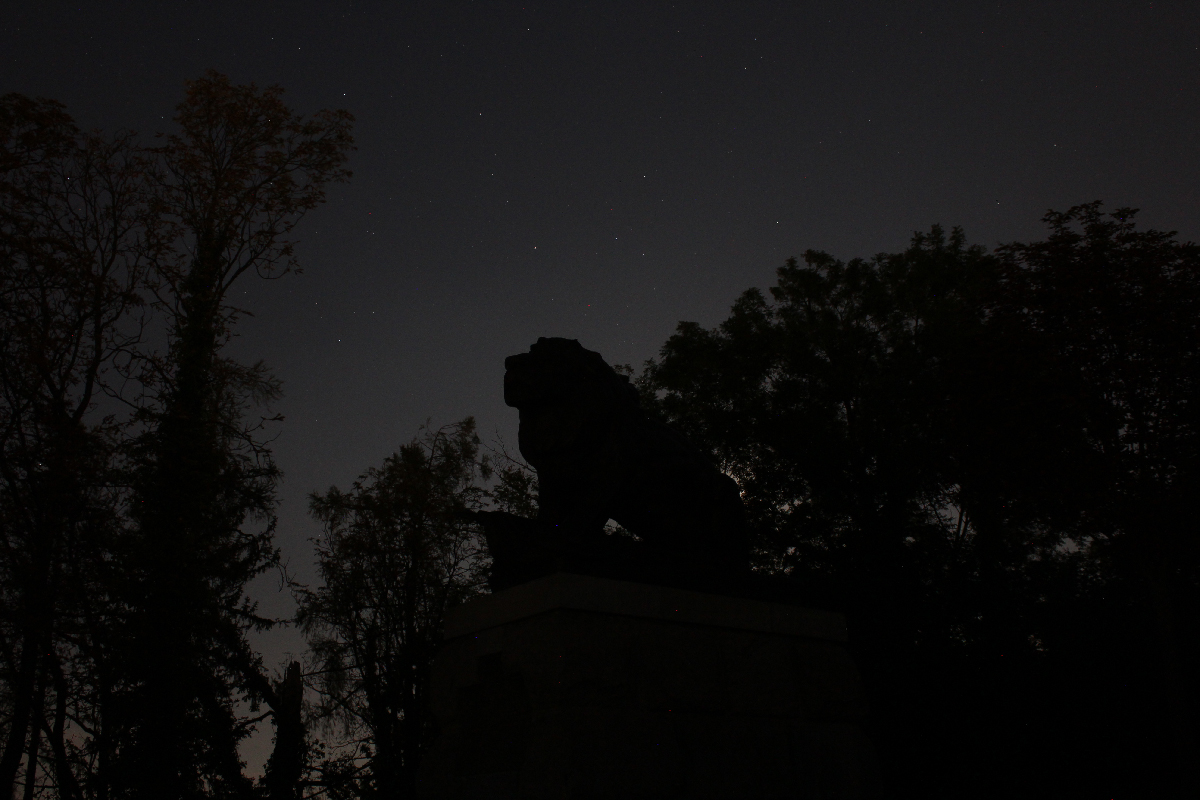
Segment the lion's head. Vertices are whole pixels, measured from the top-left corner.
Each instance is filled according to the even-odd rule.
[[[631,385],[627,376],[619,374],[596,352],[583,348],[577,340],[542,337],[527,352],[509,357],[505,360],[504,396],[506,404],[521,410],[519,450],[535,469],[564,455],[579,454],[601,447],[612,419],[636,412],[639,406],[636,388]]]

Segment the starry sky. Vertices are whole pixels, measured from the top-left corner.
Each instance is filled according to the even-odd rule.
[[[814,247],[847,258],[903,248],[914,230],[961,224],[970,241],[988,245],[1041,236],[1043,212],[1097,199],[1140,208],[1143,223],[1200,239],[1200,3],[1132,0],[1039,1],[567,2],[184,1],[101,3],[11,2],[0,16],[0,90],[60,99],[83,127],[167,130],[184,81],[214,67],[239,83],[282,84],[297,111],[343,106],[357,116],[353,182],[337,187],[297,230],[304,274],[269,283],[244,282],[236,300],[256,313],[241,323],[236,353],[269,362],[285,384],[284,421],[274,449],[284,472],[278,541],[296,575],[312,575],[306,494],[349,481],[412,437],[426,418],[438,425],[475,414],[485,438],[497,431],[515,443],[516,413],[502,402],[503,359],[543,336],[575,337],[613,362],[637,365],[654,356],[680,319],[715,325],[744,288],[768,286],[783,259]],[[268,613],[290,616],[291,602],[272,578],[253,587]],[[286,629],[260,640],[269,666],[302,646]],[[248,754],[252,769],[265,757],[270,735]]]

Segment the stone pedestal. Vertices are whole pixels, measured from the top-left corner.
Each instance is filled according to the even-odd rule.
[[[846,630],[841,615],[797,607],[599,578],[559,573],[466,603],[447,614],[444,645],[433,667],[433,707],[441,733],[424,760],[420,786],[424,798],[556,798],[866,798],[880,795],[871,746],[857,726],[867,709],[856,670],[845,648]]]

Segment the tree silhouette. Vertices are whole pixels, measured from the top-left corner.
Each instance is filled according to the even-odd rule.
[[[93,726],[106,690],[101,674],[102,644],[114,616],[114,573],[107,556],[120,548],[122,495],[113,476],[122,427],[118,417],[96,415],[98,401],[115,393],[114,366],[141,342],[143,303],[149,264],[160,253],[157,234],[161,227],[146,178],[150,160],[127,132],[110,137],[80,132],[59,104],[9,94],[0,99],[0,429],[3,435],[0,469],[0,601],[7,611],[0,620],[1,682],[5,709],[3,751],[0,757],[0,794],[10,795],[24,755],[24,796],[31,796],[42,765],[66,797],[81,795],[75,770],[92,756],[67,729]]]
[[[245,795],[251,791],[235,747],[251,725],[234,708],[243,697],[270,703],[281,727],[280,744],[295,743],[295,690],[267,682],[244,634],[267,624],[244,595],[246,582],[277,562],[272,542],[275,469],[255,409],[278,395],[278,384],[262,364],[242,365],[222,354],[240,312],[226,301],[231,285],[249,270],[272,279],[296,268],[289,230],[322,200],[324,185],[347,178],[350,115],[339,111],[301,119],[281,102],[282,89],[235,85],[211,72],[190,84],[175,121],[180,131],[148,149],[131,134],[81,134],[59,104],[11,94],[0,99],[0,420],[4,437],[0,466],[0,593],[7,611],[0,622],[0,701],[3,705],[0,791],[10,793],[24,764],[24,794],[32,797],[40,780],[64,797]],[[288,753],[278,752],[273,776],[287,774]]]
[[[429,668],[440,638],[444,609],[482,590],[486,574],[478,534],[464,513],[480,508],[486,496],[480,481],[490,478],[489,461],[481,457],[473,418],[423,433],[357,479],[348,493],[335,488],[311,495],[311,514],[323,523],[324,533],[315,542],[321,585],[313,589],[298,587],[299,621],[310,642],[318,692],[317,720],[366,763],[357,783],[362,796],[393,798],[414,796],[417,761],[433,730],[428,708]]]
[[[1178,242],[1172,232],[1135,229],[1133,208],[1104,214],[1098,201],[1045,216],[1051,233],[1046,241],[1000,247],[1003,268],[991,308],[993,327],[1010,337],[1021,336],[1053,374],[1054,394],[1044,403],[1081,444],[1072,470],[1044,471],[1039,486],[1021,485],[1018,497],[1028,497],[1041,514],[1085,542],[1110,592],[1128,592],[1132,607],[1149,620],[1159,692],[1149,700],[1171,734],[1169,743],[1182,790],[1200,778],[1200,740],[1196,728],[1197,697],[1191,677],[1197,665],[1195,610],[1200,594],[1200,544],[1191,509],[1200,487],[1200,246]]]
[[[280,87],[233,86],[226,77],[212,72],[189,84],[175,119],[180,130],[153,151],[159,160],[157,210],[171,226],[175,246],[155,263],[156,307],[167,321],[169,345],[162,357],[147,356],[141,376],[149,397],[141,412],[147,432],[136,441],[134,580],[130,601],[133,609],[124,666],[129,688],[121,699],[114,781],[132,795],[160,798],[244,794],[249,790],[235,747],[249,731],[234,709],[239,693],[261,684],[258,660],[245,639],[246,631],[268,625],[243,593],[249,580],[278,562],[272,543],[274,491],[278,473],[250,410],[278,396],[279,387],[262,364],[242,365],[221,354],[239,313],[226,299],[231,286],[248,271],[272,279],[296,268],[292,243],[285,238],[305,213],[321,203],[328,182],[346,180],[351,118],[347,112],[321,112],[311,119],[300,118],[282,103]]]
[[[1047,216],[1048,240],[987,250],[967,246],[961,231],[917,234],[906,251],[844,262],[813,250],[781,267],[769,301],[754,289],[740,297],[727,320],[712,331],[684,322],[640,378],[645,401],[708,447],[740,484],[755,527],[758,568],[788,597],[848,611],[857,658],[872,692],[874,733],[899,793],[949,794],[966,783],[1003,794],[1074,791],[1090,780],[1098,790],[1143,788],[1163,778],[1161,729],[1173,730],[1176,775],[1194,774],[1194,695],[1185,677],[1196,656],[1186,610],[1196,608],[1198,563],[1185,500],[1195,495],[1197,249],[1164,232],[1134,230],[1129,210],[1106,216],[1092,204]],[[1153,619],[1159,656],[1151,662],[1141,657],[1129,616]],[[1044,760],[1047,749],[1064,753],[1064,763],[1088,764],[1086,781]],[[1128,635],[1127,655],[1113,656],[1113,631]]]

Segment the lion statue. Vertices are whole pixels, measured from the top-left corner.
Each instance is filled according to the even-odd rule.
[[[670,427],[647,416],[628,377],[615,371],[598,353],[583,348],[576,339],[541,338],[526,352],[505,359],[504,398],[507,405],[520,410],[519,450],[538,475],[540,509],[535,521],[496,511],[480,514],[493,558],[493,590],[557,569],[714,590],[732,582],[749,568],[742,502],[736,482],[718,470],[707,456]],[[605,526],[611,519],[632,536],[606,534]]]

